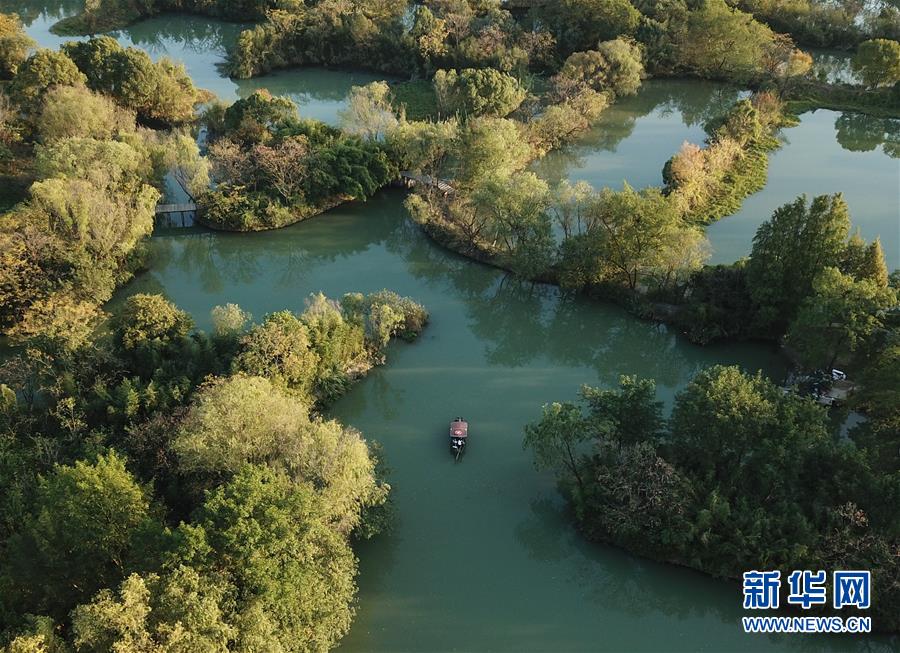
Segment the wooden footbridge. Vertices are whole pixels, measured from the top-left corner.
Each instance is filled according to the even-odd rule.
[[[182,203],[174,203],[158,204],[155,209],[155,226],[166,228],[181,228],[194,226],[198,208],[194,198],[190,196],[183,182],[179,177],[177,173],[173,173],[173,177],[181,186],[190,201]],[[398,181],[403,187],[412,188],[419,185],[435,188],[444,195],[449,195],[455,193],[455,189],[448,180],[442,179],[424,174],[417,174],[410,171],[401,171]]]
[[[420,174],[416,174],[410,171],[400,171],[400,180],[405,187],[411,188],[417,185],[422,185],[436,188],[445,195],[455,193],[455,189],[448,180],[438,178],[430,175]]]
[[[171,204],[158,204],[155,209],[156,221],[157,226],[170,228],[175,227],[189,227],[194,225],[197,210],[197,206],[195,202],[187,202],[189,203]]]
[[[179,173],[178,169],[171,171],[171,176],[181,187],[189,201],[180,203],[157,204],[155,211],[155,225],[164,228],[194,227],[197,210],[197,204],[187,189],[186,184]]]

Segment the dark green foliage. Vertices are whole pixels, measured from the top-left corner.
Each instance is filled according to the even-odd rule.
[[[101,36],[84,41],[67,43],[62,48],[87,78],[87,85],[93,90],[111,95],[122,105],[135,111],[141,120],[150,124],[169,125],[185,123],[192,119],[194,105],[201,100],[199,94],[181,64],[177,65],[167,59],[154,63],[146,52],[133,48],[123,48],[113,37]]]
[[[879,606],[873,605],[874,617],[892,629],[900,596],[892,580],[897,574],[889,552],[897,549],[897,512],[886,508],[900,496],[896,475],[877,472],[867,451],[832,436],[825,411],[809,399],[786,393],[759,375],[751,376],[733,367],[712,367],[698,374],[676,398],[672,415],[664,427],[651,383],[624,378],[619,390],[583,389],[584,410],[572,404],[546,406],[542,420],[526,427],[525,444],[534,450],[537,462],[556,468],[572,502],[580,528],[591,538],[607,541],[664,560],[693,567],[714,575],[733,578],[749,568],[828,568],[839,559],[839,568],[871,568],[876,579],[883,580]],[[578,442],[590,442],[591,449],[572,446]]]
[[[684,330],[693,342],[706,343],[718,340],[739,339],[750,335],[749,329],[753,322],[755,308],[747,283],[746,258],[731,265],[706,266],[694,273],[689,280],[690,296],[675,321]]]
[[[840,194],[831,196],[818,196],[809,203],[804,195],[792,203],[777,209],[770,220],[760,226],[754,239],[748,270],[748,279],[752,296],[761,307],[760,317],[761,323],[783,328],[792,318],[801,300],[811,293],[813,281],[826,267],[837,265],[842,259],[850,228],[850,219],[847,205]]]
[[[246,98],[239,99],[226,108],[220,126],[207,120],[212,135],[228,135],[231,139],[243,144],[264,142],[272,137],[272,134],[296,122],[298,118],[296,106],[289,98],[272,96],[267,90],[260,90],[253,93]]]
[[[85,77],[79,70],[73,61],[64,53],[41,49],[21,63],[15,78],[10,86],[10,93],[17,102],[27,110],[35,111],[43,95],[53,85],[76,85],[84,83]]]
[[[73,467],[60,467],[40,481],[34,507],[19,531],[8,542],[8,555],[4,571],[19,599],[15,609],[21,613],[47,614],[61,620],[77,603],[88,600],[99,589],[116,584],[130,570],[151,565],[153,542],[160,534],[160,527],[152,518],[147,490],[139,486],[125,468],[123,459],[113,454],[99,457],[93,465],[79,460]]]
[[[198,197],[203,222],[215,228],[244,231],[279,228],[322,212],[344,201],[367,198],[397,176],[397,168],[380,144],[351,136],[317,121],[300,119],[292,102],[286,98],[273,97],[267,91],[257,91],[247,98],[239,100],[223,111],[220,106],[208,111],[205,117],[213,138],[209,152],[217,182],[217,187]]]
[[[323,518],[325,507],[310,486],[292,481],[285,475],[263,467],[247,466],[228,483],[211,492],[195,517],[190,539],[203,545],[184,552],[186,561],[213,574],[225,574],[234,585],[234,590],[241,599],[241,609],[245,614],[262,613],[268,622],[268,636],[287,651],[326,650],[348,631],[353,616],[352,601],[355,595],[356,560],[345,538],[331,528]]]
[[[526,97],[526,92],[515,78],[493,69],[438,70],[435,75],[434,84],[439,106],[444,114],[477,115],[486,115],[503,117],[515,111]]]
[[[310,402],[329,403],[383,358],[390,337],[414,338],[426,324],[428,312],[411,300],[385,290],[371,295],[348,295],[342,305],[317,294],[300,316],[279,312],[247,331],[247,315],[234,305],[215,310],[216,335],[193,331],[191,318],[158,295],[136,295],[127,299],[111,322],[111,335],[79,347],[49,352],[32,349],[0,366],[0,545],[0,631],[3,637],[59,633],[82,650],[135,650],[157,645],[215,648],[227,639],[265,650],[308,651],[330,646],[346,632],[353,614],[356,563],[348,542],[353,534],[369,538],[388,525],[390,513],[384,504],[390,489],[359,433],[310,413]],[[245,458],[267,466],[241,468],[248,438],[255,444]],[[49,615],[47,628],[26,618],[27,613]],[[232,368],[269,377],[226,376]]]
[[[125,350],[133,350],[141,348],[164,348],[185,337],[193,327],[193,320],[185,313],[159,295],[137,294],[128,298],[116,317],[115,332],[118,344]]]
[[[638,26],[641,15],[628,0],[560,0],[547,3],[535,10],[540,21],[545,22],[556,39],[559,52],[564,57],[574,52],[594,49],[598,42],[610,40],[633,33]]]

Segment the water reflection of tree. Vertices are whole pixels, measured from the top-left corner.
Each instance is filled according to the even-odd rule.
[[[206,54],[210,52],[223,53],[235,42],[240,31],[250,25],[246,24],[229,23],[210,18],[178,16],[163,16],[146,20],[113,33],[117,38],[125,36],[138,46],[152,52],[163,52],[170,48],[172,43],[176,43],[184,51],[199,54]]]
[[[812,49],[810,53],[813,59],[813,66],[810,74],[818,80],[830,83],[843,83],[858,84],[860,80],[857,74],[851,68],[852,53],[848,52],[832,50],[818,50]]]
[[[856,152],[865,152],[872,151],[881,146],[884,153],[893,158],[900,158],[900,119],[880,118],[858,113],[844,112],[835,120],[836,140],[844,149]]]
[[[636,95],[622,99],[603,113],[594,128],[577,142],[561,148],[535,164],[534,169],[538,174],[554,183],[571,176],[570,170],[586,167],[586,156],[600,152],[615,152],[622,142],[632,136],[639,120],[655,112],[664,117],[678,113],[685,128],[705,124],[711,120],[726,113],[742,94],[741,90],[730,85],[692,80],[649,80]]]
[[[156,235],[152,240],[150,265],[153,270],[174,269],[186,277],[198,279],[204,291],[218,294],[230,284],[255,284],[265,272],[274,271],[279,287],[297,287],[317,265],[332,262],[364,251],[373,244],[385,241],[398,226],[397,203],[387,192],[365,203],[355,203],[313,218],[309,222],[277,231],[248,234],[225,233],[199,229]],[[364,224],[355,223],[353,219],[362,214],[366,215]]]
[[[519,367],[546,356],[555,364],[593,369],[594,378],[585,378],[585,382],[613,385],[623,372],[656,378],[660,385],[674,387],[683,382],[695,369],[678,337],[662,327],[638,320],[618,307],[598,301],[567,296],[554,287],[520,281],[507,276],[502,272],[455,256],[437,247],[420,234],[397,230],[393,236],[404,234],[406,238],[392,238],[386,246],[405,260],[411,273],[439,292],[449,292],[463,300],[472,332],[484,343],[487,361],[496,365]]]
[[[287,95],[300,104],[315,102],[342,102],[348,95],[353,86],[366,84],[384,77],[366,73],[331,70],[315,67],[279,71],[260,77],[248,79],[234,80],[237,85],[237,94],[241,97],[246,97],[263,87],[275,95]]]
[[[83,0],[0,0],[0,13],[16,13],[25,25],[29,26],[42,15],[54,17],[61,17],[75,14],[83,10],[84,4]]]

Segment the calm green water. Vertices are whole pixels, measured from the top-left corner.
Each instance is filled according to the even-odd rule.
[[[152,267],[123,292],[162,292],[208,327],[210,308],[232,300],[259,317],[278,308],[302,309],[307,293],[321,290],[330,295],[388,287],[421,300],[431,310],[432,322],[418,343],[392,345],[388,364],[372,373],[332,408],[333,415],[383,443],[391,468],[398,519],[394,532],[358,547],[361,565],[359,615],[341,649],[354,651],[775,650],[861,650],[861,642],[847,639],[751,638],[740,632],[740,588],[692,572],[638,559],[613,548],[589,544],[576,535],[549,475],[536,472],[521,447],[522,425],[538,416],[542,402],[573,399],[580,383],[613,385],[620,374],[638,374],[658,379],[660,396],[670,405],[673,395],[698,369],[718,362],[733,363],[779,376],[784,366],[774,351],[761,346],[695,347],[666,329],[635,320],[614,306],[562,297],[554,288],[517,284],[496,270],[469,262],[434,246],[406,217],[400,191],[387,191],[366,203],[353,204],[281,231],[255,234],[224,234],[198,230],[154,236]],[[457,414],[470,419],[472,443],[463,461],[455,465],[446,448],[446,422]],[[868,640],[873,650],[890,650],[886,641]]]
[[[398,518],[394,532],[358,547],[361,566],[359,615],[341,649],[352,651],[587,650],[828,651],[893,650],[888,640],[745,636],[740,629],[740,587],[682,569],[641,560],[613,548],[588,544],[575,533],[550,475],[536,472],[521,447],[522,425],[536,418],[544,401],[573,399],[581,383],[611,386],[622,373],[654,377],[666,405],[696,371],[714,363],[734,363],[779,377],[785,366],[774,350],[760,346],[695,347],[666,329],[642,322],[609,305],[564,297],[552,287],[522,285],[493,270],[434,247],[406,217],[400,191],[386,191],[368,202],[350,205],[287,229],[256,234],[221,234],[197,229],[157,233],[151,240],[151,267],[118,295],[113,304],[134,292],[161,292],[194,315],[201,328],[208,328],[211,307],[236,301],[258,318],[280,308],[300,310],[310,292],[341,293],[391,288],[425,303],[433,321],[417,343],[392,345],[388,365],[376,370],[333,407],[333,415],[383,443],[391,467]],[[637,186],[658,183],[662,165],[684,140],[702,138],[701,122],[732,102],[735,91],[707,84],[653,83],[596,133],[605,143],[595,156],[588,144],[581,153],[583,174],[590,175],[595,162],[624,158],[619,168],[596,184],[620,184],[626,177]],[[139,24],[120,37],[182,60],[206,88],[233,83],[214,77],[225,25],[216,24],[208,34],[196,20],[168,17]],[[339,72],[330,81],[309,70],[271,77],[283,81],[285,91],[337,104],[354,78]],[[470,419],[472,442],[464,461],[455,465],[446,448],[446,422],[457,414]],[[29,30],[37,39],[53,19],[36,11]],[[557,179],[577,168],[560,158]]]
[[[710,226],[707,232],[713,248],[712,263],[727,263],[749,254],[754,232],[777,208],[804,193],[810,196],[842,191],[849,206],[854,224],[866,239],[881,238],[889,268],[900,268],[900,120],[875,118],[859,114],[820,110],[801,115],[799,125],[782,131],[783,147],[770,155],[768,182],[763,190],[747,199],[738,213]],[[537,172],[553,183],[561,180],[586,181],[597,187],[621,188],[624,179],[635,188],[662,184],[662,166],[687,141],[701,144],[706,137],[702,123],[725,111],[740,95],[733,87],[687,80],[649,80],[635,97],[627,98],[606,111],[595,129],[574,145],[552,153],[534,166]]]
[[[703,127],[705,122],[723,113],[746,93],[727,85],[691,80],[647,80],[636,95],[622,99],[604,111],[595,127],[576,143],[550,153],[534,165],[534,170],[553,184],[565,179],[572,181],[586,181],[596,188],[607,187],[619,189],[626,180],[634,188],[662,185],[662,168],[686,141],[700,144],[707,137]]]
[[[831,83],[840,83],[859,84],[861,80],[853,70],[851,64],[853,53],[844,50],[824,49],[809,49],[809,53],[813,60],[813,65],[810,73],[814,78]]]
[[[363,85],[386,78],[382,75],[356,71],[352,72],[312,68],[285,70],[249,80],[236,80],[223,76],[221,65],[225,60],[227,49],[248,24],[230,23],[196,16],[162,15],[110,33],[124,45],[143,48],[155,59],[167,57],[184,64],[195,84],[213,92],[221,99],[229,102],[263,88],[277,95],[286,95],[296,103],[302,116],[334,124],[338,123],[338,113],[343,107],[353,85]],[[61,18],[78,12],[78,4],[50,4],[30,3],[32,9],[12,0],[0,0],[0,12],[17,11],[26,25],[26,32],[43,47],[55,48],[74,38],[58,36],[50,32],[50,27]]]
[[[804,193],[810,196],[841,192],[849,206],[853,223],[866,239],[881,238],[888,266],[892,269],[900,268],[900,120],[877,119],[859,114],[820,110],[803,114],[799,125],[783,131],[784,145],[770,156],[767,186],[762,191],[747,198],[739,212],[710,226],[707,232],[713,247],[713,262],[730,262],[750,253],[752,238],[759,224],[768,219],[775,209]]]

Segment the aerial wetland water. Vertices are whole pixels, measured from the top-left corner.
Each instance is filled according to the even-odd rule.
[[[360,545],[359,613],[341,649],[353,651],[503,650],[522,651],[609,650],[890,651],[897,642],[878,638],[743,635],[740,586],[586,542],[574,530],[550,475],[536,472],[521,445],[523,425],[538,416],[542,402],[573,399],[581,383],[611,386],[622,373],[654,377],[666,405],[698,369],[717,363],[736,364],[780,378],[786,365],[773,348],[759,345],[694,346],[666,328],[637,320],[612,305],[564,296],[551,287],[518,283],[497,270],[465,260],[434,245],[406,218],[401,191],[386,190],[367,202],[347,205],[312,220],[275,232],[237,235],[190,228],[158,232],[151,240],[151,266],[116,297],[114,304],[132,292],[162,292],[208,329],[211,307],[235,301],[257,318],[277,309],[302,309],[308,293],[322,291],[329,295],[389,288],[426,304],[433,320],[417,343],[391,345],[388,364],[374,371],[331,409],[331,414],[384,444],[398,517],[393,532]],[[785,131],[785,146],[771,157],[769,186],[746,202],[742,212],[709,228],[717,261],[748,254],[753,231],[779,205],[800,193],[844,191],[863,236],[881,235],[890,267],[900,266],[900,166],[870,132],[884,128],[860,116],[862,134],[841,135],[834,124],[842,115],[823,111],[804,115],[800,126]],[[580,143],[536,165],[548,180],[570,179],[617,187],[626,179],[636,187],[661,184],[661,167],[684,140],[701,141],[703,123],[739,96],[737,89],[699,82],[650,81],[639,95],[611,108],[598,126]],[[216,67],[240,27],[206,19],[163,16],[115,33],[123,41],[181,61],[198,83],[228,100],[262,87],[294,97],[303,114],[332,122],[350,86],[377,78],[369,74],[296,69],[247,82],[224,79]],[[444,441],[447,419],[459,414],[470,420],[471,445],[462,462],[454,464]],[[51,48],[61,41],[47,27],[74,8],[32,6],[29,34]],[[17,8],[1,0],[0,12]]]

